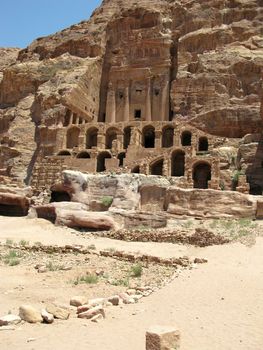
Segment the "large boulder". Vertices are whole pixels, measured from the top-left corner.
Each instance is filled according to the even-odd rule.
[[[231,191],[226,191],[195,189],[181,189],[172,187],[167,190],[166,204],[168,213],[178,215],[182,215],[206,218],[218,218],[222,217],[231,218],[255,218],[256,214],[257,201],[254,196],[253,196]]]
[[[41,314],[37,309],[30,305],[21,305],[19,309],[19,317],[23,320],[29,323],[38,323],[43,321]]]
[[[110,213],[101,213],[91,212],[87,211],[87,206],[83,204],[79,203],[71,202],[59,202],[45,205],[37,206],[34,208],[38,217],[50,220],[56,224],[70,227],[75,228],[80,228],[100,230],[107,230],[114,229],[118,228],[118,225],[112,217]]]

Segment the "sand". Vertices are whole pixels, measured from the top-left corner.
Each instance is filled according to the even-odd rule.
[[[181,350],[263,350],[263,238],[257,238],[256,243],[250,247],[238,243],[204,248],[198,248],[172,244],[119,242],[103,238],[85,238],[72,234],[72,230],[56,227],[44,220],[19,218],[0,218],[0,242],[10,238],[17,242],[23,239],[33,242],[39,241],[43,243],[64,245],[70,243],[95,244],[97,248],[112,247],[129,251],[141,251],[165,257],[187,255],[193,257],[206,257],[209,263],[182,272],[179,277],[162,289],[143,299],[137,304],[107,309],[107,318],[102,323],[93,324],[84,320],[72,319],[45,326],[24,324],[11,331],[0,331],[0,350],[27,349],[51,349],[58,350],[62,349],[117,350],[145,350],[145,332],[150,326],[159,325],[175,326],[180,329],[182,336]],[[39,283],[32,282],[29,272],[18,267],[8,267],[0,271],[1,282],[0,287],[0,314],[4,314],[16,296],[18,303],[27,302],[42,294],[45,300],[49,298],[49,291]],[[19,285],[27,285],[28,300],[21,300],[19,296]],[[33,342],[27,342],[29,338],[34,338]],[[51,293],[54,298],[55,291]]]

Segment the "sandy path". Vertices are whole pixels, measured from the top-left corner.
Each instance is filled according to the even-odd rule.
[[[182,333],[182,350],[263,350],[263,344],[263,252],[263,238],[258,238],[256,244],[250,248],[237,244],[205,248],[193,248],[181,247],[186,254],[190,252],[197,256],[206,256],[209,260],[208,264],[201,265],[196,269],[182,272],[181,276],[166,287],[135,305],[129,305],[122,308],[113,308],[107,309],[107,319],[99,325],[88,322],[74,319],[49,326],[37,325],[22,325],[21,330],[0,333],[0,348],[4,350],[22,349],[61,350],[85,349],[94,350],[145,350],[144,342],[145,332],[149,326],[157,324],[177,325]],[[18,233],[4,226],[3,222],[10,222],[15,219],[1,219],[0,224],[1,231],[0,239],[17,237]],[[52,230],[58,240],[62,239],[60,234],[64,232],[63,243],[71,238],[78,241],[81,237],[70,236],[70,231],[66,232],[57,227]],[[39,223],[35,222],[31,229],[35,227],[34,237],[45,232],[48,239],[50,233]],[[172,250],[177,251],[178,246],[161,245],[161,255],[171,254]],[[141,247],[160,250],[160,245],[144,243]],[[29,337],[37,338],[33,343],[26,343]],[[24,228],[20,222],[18,227],[25,234]],[[114,241],[110,241],[110,246],[114,246]],[[18,239],[31,239],[27,236]],[[133,243],[128,243],[129,247],[133,247]],[[31,241],[41,240],[38,238]]]
[[[181,245],[162,243],[127,242],[100,237],[95,237],[87,233],[87,237],[78,236],[75,231],[66,227],[57,227],[45,220],[39,219],[14,218],[2,217],[0,216],[0,242],[5,242],[7,238],[17,242],[23,239],[32,242],[30,243],[39,242],[46,244],[58,245],[73,244],[81,244],[87,246],[93,244],[100,250],[108,248],[112,248],[133,252],[141,251],[141,252],[164,257],[189,255],[196,254],[198,250],[194,248],[188,247]],[[72,234],[73,231],[76,234]]]

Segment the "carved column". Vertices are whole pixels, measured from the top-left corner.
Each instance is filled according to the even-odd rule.
[[[125,99],[124,116],[124,120],[125,122],[129,121],[130,117],[130,109],[129,92],[129,82],[125,87],[125,93],[124,91]]]
[[[155,148],[161,148],[162,142],[162,131],[160,130],[156,130],[155,133]]]
[[[74,124],[73,123],[73,112],[70,112],[69,126],[70,125]]]
[[[169,84],[168,77],[165,77],[165,80],[162,85],[162,89],[161,106],[161,121],[163,121],[167,120],[167,115],[169,108],[168,110],[169,104]]]
[[[79,141],[79,149],[86,149],[86,143],[85,132],[85,128],[82,128],[80,132]]]
[[[147,79],[146,96],[146,100],[145,117],[146,121],[150,121],[152,120],[151,105],[151,98],[152,100],[151,93],[151,79],[149,78]]]
[[[163,176],[169,176],[169,169],[168,171],[169,165],[168,160],[165,156],[163,166]]]
[[[178,130],[175,129],[174,132],[174,137],[173,142],[174,146],[179,147],[181,147],[181,143],[180,132],[179,134]]]
[[[105,149],[105,133],[103,133],[99,132],[97,138],[97,148],[100,149]]]
[[[107,118],[107,122],[111,123],[115,123],[116,121],[116,97],[115,90],[112,84],[110,82],[108,89],[107,99],[106,114]]]

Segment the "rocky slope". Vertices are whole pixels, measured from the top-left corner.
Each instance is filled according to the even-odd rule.
[[[88,100],[94,97],[86,86],[87,82],[93,79],[95,86],[94,91],[99,91],[106,48],[108,30],[113,22],[120,21],[123,16],[150,16],[156,12],[161,13],[165,23],[168,23],[174,43],[173,48],[173,80],[171,84],[171,105],[175,116],[183,121],[187,121],[206,132],[227,137],[241,138],[248,133],[260,133],[262,129],[262,120],[260,113],[261,72],[263,65],[263,42],[262,38],[263,0],[204,0],[200,1],[178,0],[136,0],[130,1],[118,0],[104,0],[101,5],[93,14],[89,21],[85,21],[48,37],[36,39],[30,46],[23,50],[11,49],[0,49],[0,176],[12,175],[12,179],[20,183],[29,180],[34,162],[38,154],[39,128],[44,125],[56,127],[67,106],[81,114],[80,101],[83,97]],[[99,96],[97,96],[95,109],[99,110]]]

